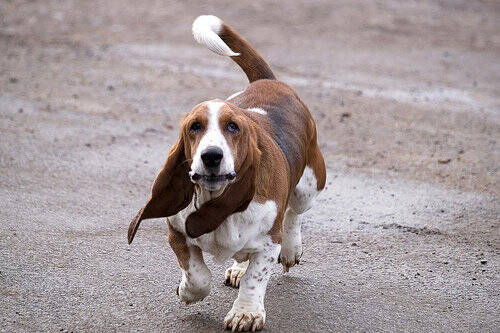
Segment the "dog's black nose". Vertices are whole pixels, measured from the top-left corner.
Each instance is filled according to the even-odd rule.
[[[208,147],[202,152],[201,157],[202,160],[204,164],[207,168],[214,168],[219,166],[221,161],[223,157],[223,153],[221,149],[217,147]]]

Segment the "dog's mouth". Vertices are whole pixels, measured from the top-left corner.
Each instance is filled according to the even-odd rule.
[[[216,183],[226,181],[232,181],[236,178],[236,174],[233,170],[233,172],[227,174],[221,175],[209,174],[211,175],[204,175],[196,173],[191,174],[191,180],[194,182],[202,180],[208,183]]]

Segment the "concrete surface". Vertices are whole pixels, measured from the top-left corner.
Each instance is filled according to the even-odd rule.
[[[294,86],[318,122],[321,146],[328,164],[328,188],[303,219],[305,253],[300,265],[284,276],[277,265],[266,296],[267,332],[378,331],[402,331],[499,332],[500,322],[500,193],[499,176],[500,154],[500,7],[497,1],[295,1],[284,4],[259,0],[250,2],[140,1],[16,1],[0,2],[0,266],[0,331],[222,331],[222,320],[238,292],[222,285],[224,267],[208,261],[214,276],[212,293],[203,302],[188,307],[178,302],[174,290],[181,277],[175,258],[166,241],[167,229],[163,220],[145,221],[132,247],[126,244],[127,223],[146,199],[153,180],[176,136],[179,117],[202,100],[227,96],[245,87],[245,77],[233,63],[195,44],[190,35],[190,25],[197,14],[216,14],[250,40],[270,63],[278,77]]]

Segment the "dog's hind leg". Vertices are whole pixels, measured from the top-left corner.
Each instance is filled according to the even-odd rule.
[[[300,221],[296,212],[289,206],[286,211],[285,216],[283,221],[282,244],[281,251],[279,256],[279,260],[283,266],[283,272],[288,272],[289,268],[299,263],[300,259],[302,255],[302,248],[301,225]]]
[[[282,228],[282,247],[279,259],[283,267],[283,273],[288,272],[290,267],[292,267],[299,263],[302,253],[301,223],[298,215],[304,213],[311,207],[316,196],[319,193],[316,188],[316,180],[313,172],[311,168],[306,166],[306,167],[300,180],[290,197],[289,204],[284,217]]]
[[[299,181],[294,190],[291,194],[288,207],[284,218],[282,229],[283,238],[281,252],[279,258],[283,266],[283,271],[288,272],[289,268],[299,263],[302,253],[302,248],[301,225],[298,215],[303,213],[310,209],[313,204],[316,197],[325,186],[326,174],[324,161],[318,146],[315,141],[308,154],[308,162]]]

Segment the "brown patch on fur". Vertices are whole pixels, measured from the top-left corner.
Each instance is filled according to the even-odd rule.
[[[326,168],[325,164],[324,159],[317,143],[316,132],[316,128],[314,124],[314,136],[308,151],[307,160],[307,165],[312,168],[312,169],[317,181],[317,190],[319,191],[324,189],[326,181]],[[310,120],[314,123],[312,119]]]
[[[262,156],[257,179],[256,198],[266,198],[261,201],[274,200],[277,206],[277,214],[274,225],[269,232],[274,243],[281,243],[282,233],[282,223],[287,204],[289,192],[288,193],[289,185],[290,170],[283,153],[278,146],[272,139],[270,135],[261,128],[256,126],[259,140],[259,147],[262,152]]]
[[[208,126],[208,107],[204,104],[200,104],[193,109],[190,113],[185,116],[183,121],[181,125],[181,134],[185,139],[185,153],[187,161],[192,161],[192,152],[196,152],[198,146],[205,133]],[[191,126],[196,122],[200,123],[201,128],[198,132],[194,132],[190,130]]]
[[[250,83],[260,79],[276,79],[270,67],[264,60],[253,48],[249,43],[234,30],[230,27],[224,24],[220,33],[218,34],[222,40],[226,43],[233,52],[240,53],[240,55],[231,57],[243,70],[247,76]]]
[[[176,230],[171,226],[170,222],[167,218],[167,222],[169,229],[168,240],[171,247],[177,257],[179,265],[183,270],[188,270],[189,266],[189,262],[190,256],[189,249],[186,243],[186,239],[184,235],[180,232]]]

